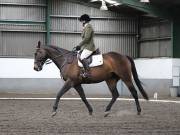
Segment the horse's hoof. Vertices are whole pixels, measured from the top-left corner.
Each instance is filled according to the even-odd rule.
[[[92,117],[93,112],[89,112],[89,116],[90,114]]]
[[[106,111],[104,117],[107,117],[110,113],[110,111]]]
[[[53,117],[58,113],[56,111],[53,111],[51,116]]]
[[[141,112],[137,112],[137,115],[141,115]]]

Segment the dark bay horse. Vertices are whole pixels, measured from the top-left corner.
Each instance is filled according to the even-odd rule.
[[[81,85],[81,84],[85,84],[96,83],[104,81],[106,82],[112,95],[112,98],[110,102],[107,106],[105,112],[106,112],[105,116],[107,116],[108,115],[111,108],[114,103],[119,96],[119,94],[117,88],[117,83],[120,79],[125,83],[132,95],[135,100],[136,105],[137,109],[137,113],[139,116],[141,112],[141,108],[138,99],[138,95],[136,90],[132,82],[132,75],[134,79],[136,84],[140,91],[140,92],[145,99],[148,100],[148,96],[144,90],[138,77],[137,73],[133,59],[128,56],[125,56],[114,52],[110,52],[105,54],[103,54],[103,65],[96,67],[91,68],[89,72],[90,72],[91,77],[87,78],[84,78],[80,76],[80,68],[77,63],[77,57],[75,53],[76,52],[66,50],[55,46],[47,46],[41,45],[40,40],[37,45],[36,49],[34,61],[34,70],[38,71],[42,71],[43,66],[47,59],[51,59],[56,65],[60,70],[62,76],[65,82],[63,86],[58,93],[53,107],[53,111],[52,116],[56,115],[56,113],[58,106],[59,101],[62,96],[71,88],[75,88],[82,100],[85,104],[88,110],[90,115],[92,114],[93,110],[91,106],[88,102],[84,93],[84,91]]]

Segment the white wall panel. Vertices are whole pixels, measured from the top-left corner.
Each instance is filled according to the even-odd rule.
[[[39,21],[44,21],[45,19],[45,8],[43,7],[30,6],[30,7],[25,6],[21,6],[5,5],[0,5],[0,19],[5,20],[22,20]]]
[[[45,42],[45,35],[42,33],[36,33],[16,32],[4,32],[2,33],[3,43],[3,56],[15,56],[28,57],[32,57],[35,50],[36,45],[39,40],[43,43]]]
[[[141,35],[140,52],[140,57],[171,57],[172,55],[172,49],[171,32],[171,22],[164,20],[151,19],[149,20],[143,20],[141,28]]]

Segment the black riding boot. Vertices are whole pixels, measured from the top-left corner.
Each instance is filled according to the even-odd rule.
[[[86,59],[84,59],[80,62],[82,62],[84,69],[83,77],[87,78],[88,77],[90,76],[89,71],[90,69],[88,63]]]

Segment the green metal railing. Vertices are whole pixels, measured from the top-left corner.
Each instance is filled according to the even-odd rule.
[[[46,6],[47,4],[46,11],[46,32],[47,30],[46,35],[46,45],[49,45],[51,42],[51,38],[50,31],[51,27],[50,29],[51,25],[50,11],[51,1],[52,0],[46,0]]]
[[[173,55],[173,58],[180,58],[180,19],[177,19],[177,18],[173,20],[172,25],[172,44],[173,44],[172,49],[173,53],[172,51]]]
[[[36,21],[22,20],[0,20],[0,23],[9,23],[13,24],[11,23],[18,24],[43,24],[46,22],[44,21]]]

